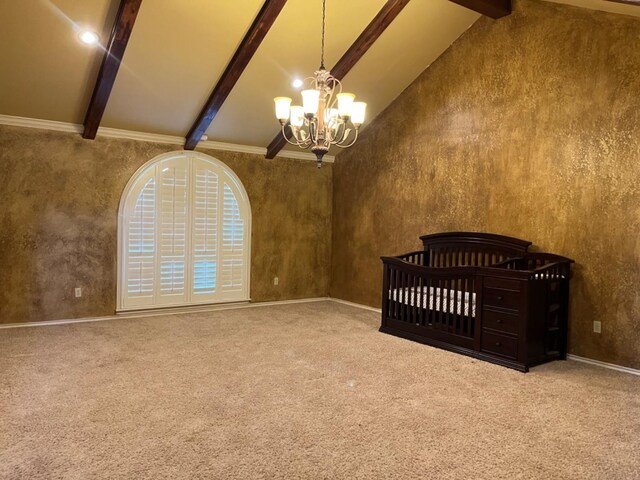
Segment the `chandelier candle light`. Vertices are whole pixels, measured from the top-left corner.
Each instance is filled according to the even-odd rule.
[[[326,0],[322,1],[322,29],[321,62],[319,70],[315,71],[314,76],[306,78],[303,83],[310,87],[302,91],[302,106],[296,105],[291,106],[292,99],[288,97],[278,97],[274,98],[276,116],[280,122],[283,135],[287,142],[303,149],[311,147],[311,151],[316,155],[318,169],[322,166],[323,157],[333,145],[343,148],[351,147],[356,141],[360,127],[364,121],[366,107],[366,103],[354,101],[355,95],[351,93],[342,93],[342,84],[325,69],[324,64],[325,22],[325,6]],[[291,127],[291,135],[287,136],[287,126]]]

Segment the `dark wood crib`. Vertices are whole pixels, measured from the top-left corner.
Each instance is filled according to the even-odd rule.
[[[531,242],[495,234],[467,232],[451,232],[421,236],[424,249],[395,257],[383,257],[382,323],[379,331],[482,359],[525,372],[531,367],[552,360],[566,358],[570,271],[571,259],[553,254],[528,252]]]

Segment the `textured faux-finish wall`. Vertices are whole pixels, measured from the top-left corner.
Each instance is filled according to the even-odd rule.
[[[331,296],[379,307],[382,274],[379,257],[420,249],[419,234],[461,230],[494,232],[531,240],[537,248],[575,258],[570,317],[570,353],[636,368],[640,368],[640,74],[640,19],[537,1],[516,1],[513,14],[500,20],[480,19],[364,130],[357,145],[339,155],[334,166],[334,198]],[[592,321],[602,321],[602,334],[593,334]]]
[[[116,300],[117,213],[122,192],[128,180],[142,164],[160,154],[180,149],[175,146],[119,139],[98,138],[94,141],[83,140],[79,135],[5,126],[0,127],[0,323],[9,323],[108,315],[115,313]],[[330,164],[319,171],[314,162],[279,158],[269,161],[258,155],[202,150],[231,167],[241,179],[248,193],[252,208],[252,241],[251,296],[253,301],[259,301],[327,296],[329,275],[332,173]],[[74,298],[75,286],[83,287],[82,298]],[[274,276],[279,276],[279,286],[272,285]]]

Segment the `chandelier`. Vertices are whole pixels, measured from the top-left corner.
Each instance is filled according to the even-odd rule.
[[[306,78],[302,83],[308,88],[301,91],[302,105],[291,105],[292,99],[288,97],[274,97],[276,116],[281,124],[282,134],[288,143],[304,149],[310,149],[316,156],[318,169],[322,166],[323,158],[332,145],[343,148],[351,147],[357,140],[359,129],[365,118],[366,103],[354,101],[355,95],[351,93],[343,93],[341,83],[324,66],[325,24],[325,0],[322,1],[321,61],[319,70],[314,72],[314,76]],[[290,127],[291,134],[287,135],[286,126]]]

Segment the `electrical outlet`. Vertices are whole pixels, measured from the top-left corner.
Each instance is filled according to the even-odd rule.
[[[78,298],[82,296],[82,288],[80,287],[76,287],[75,290],[75,297]]]
[[[601,322],[599,321],[594,321],[593,324],[593,332],[596,333],[601,333]]]
[[[279,285],[279,279],[278,277],[274,277],[273,282],[274,285],[277,286]]]

